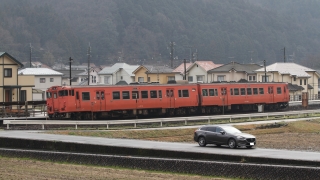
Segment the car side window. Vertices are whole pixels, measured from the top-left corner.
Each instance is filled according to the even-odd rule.
[[[207,127],[207,131],[214,132],[216,131],[216,127]]]
[[[218,127],[216,129],[217,134],[218,132],[219,134],[222,130],[223,132],[222,128]]]

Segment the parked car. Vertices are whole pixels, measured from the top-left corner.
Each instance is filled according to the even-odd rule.
[[[198,142],[199,145],[203,147],[207,145],[208,144],[214,144],[218,146],[224,145],[228,145],[231,148],[243,147],[252,148],[255,144],[256,146],[256,140],[255,136],[251,135],[252,134],[242,133],[241,131],[234,127],[225,125],[205,125],[194,131],[194,141]]]

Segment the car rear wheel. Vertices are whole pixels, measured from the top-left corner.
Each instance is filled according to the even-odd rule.
[[[228,142],[228,146],[233,149],[235,149],[237,146],[236,141],[234,139],[230,139]]]
[[[200,137],[198,140],[198,144],[202,147],[206,146],[206,141],[204,137]]]

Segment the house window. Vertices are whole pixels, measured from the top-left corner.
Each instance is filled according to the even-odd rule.
[[[203,82],[204,78],[203,74],[202,76],[197,76],[197,82]]]
[[[5,68],[4,71],[4,77],[12,77],[12,69],[10,68]]]
[[[262,76],[262,82],[269,82],[269,76]]]
[[[256,81],[256,76],[249,76],[249,81]]]
[[[54,78],[50,78],[50,82],[54,82]]]
[[[45,83],[46,81],[46,79],[44,78],[40,78],[40,83]]]
[[[148,82],[150,82],[150,77],[146,77],[148,78]]]
[[[104,84],[111,84],[111,77],[109,76],[104,76]]]
[[[293,80],[296,81],[296,76],[295,77],[294,75]]]
[[[225,80],[225,76],[223,75],[218,75],[217,77],[217,81],[224,81]]]
[[[168,76],[168,81],[172,81],[176,79],[175,78],[174,76]]]
[[[306,78],[304,81],[304,85],[306,85]]]
[[[302,85],[302,79],[300,79],[300,85]]]
[[[188,82],[193,82],[193,76],[188,76]]]
[[[138,77],[138,82],[144,82],[144,77]]]
[[[20,100],[21,102],[25,102],[26,100],[26,90],[21,90],[20,93]]]

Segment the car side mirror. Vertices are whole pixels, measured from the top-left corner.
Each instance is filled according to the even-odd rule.
[[[220,131],[220,132],[223,136],[225,133],[224,131]]]

